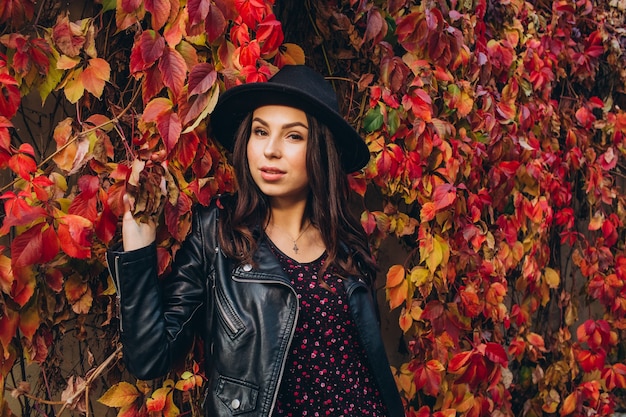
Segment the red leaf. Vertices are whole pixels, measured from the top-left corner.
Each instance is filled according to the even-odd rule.
[[[170,13],[171,8],[171,4],[169,0],[145,0],[144,3],[145,10],[151,13],[151,24],[153,29],[158,30],[162,28],[168,20]]]
[[[122,10],[127,13],[131,13],[138,9],[140,7],[142,0],[121,0],[121,2]]]
[[[14,238],[11,244],[12,264],[13,267],[22,267],[38,263],[42,255],[42,229],[47,223],[39,223]]]
[[[57,269],[48,269],[45,273],[45,281],[49,288],[56,292],[56,293],[60,293],[63,289],[64,277],[63,273]]]
[[[142,98],[144,103],[148,102],[160,92],[164,87],[161,73],[158,66],[153,66],[145,70],[145,76],[144,80],[141,84],[142,90]]]
[[[95,231],[96,235],[103,243],[108,244],[114,238],[117,228],[118,218],[111,210],[107,205],[104,209],[95,220]]]
[[[215,83],[217,79],[217,73],[212,65],[207,63],[200,63],[193,68],[189,74],[189,78],[188,97],[207,92]]]
[[[261,50],[258,42],[256,39],[242,45],[239,49],[239,62],[241,66],[248,67],[256,67],[256,63],[261,57]],[[246,82],[251,82],[250,80]]]
[[[182,135],[178,142],[174,151],[174,157],[181,165],[185,169],[189,168],[194,161],[198,152],[199,147],[200,143],[200,139],[196,133],[193,130],[192,132]]]
[[[211,4],[210,0],[189,0],[187,4],[188,11],[190,24],[193,26],[205,20],[211,8]]]
[[[269,15],[266,19],[257,26],[256,33],[256,37],[260,45],[260,52],[262,56],[267,57],[274,56],[278,48],[284,42],[284,36],[281,23],[277,20],[274,15]]]
[[[41,239],[42,241],[42,249],[40,258],[38,263],[46,263],[51,261],[55,258],[58,253],[60,249],[58,237],[53,227],[48,226],[43,230]]]
[[[435,210],[439,211],[451,205],[455,202],[456,198],[456,187],[451,184],[440,184],[435,190],[433,197],[433,202],[435,206]]]
[[[77,24],[69,21],[68,14],[63,14],[58,17],[55,25],[52,31],[52,37],[56,46],[60,52],[70,57],[75,57],[79,55],[85,43],[86,39],[82,32],[82,28]]]
[[[502,366],[507,367],[508,363],[508,358],[505,350],[502,345],[491,342],[487,342],[485,350],[485,356],[494,363],[504,365]]]
[[[165,40],[160,34],[152,30],[145,30],[141,35],[138,41],[136,41],[131,52],[130,63],[130,69],[132,74],[143,71],[151,66],[162,56],[165,49]]]
[[[191,225],[191,214],[192,200],[185,194],[180,192],[176,207],[172,205],[168,201],[165,206],[165,219],[168,230],[173,237],[179,241],[183,241],[190,229]]]
[[[257,23],[262,21],[267,11],[268,7],[264,0],[235,0],[235,7],[239,14],[241,19],[250,27],[255,27]]]
[[[435,397],[439,394],[439,392],[442,380],[442,372],[444,369],[440,362],[436,360],[430,360],[424,365],[420,365],[415,372],[414,380],[418,390],[423,390],[425,394]]]
[[[37,170],[37,165],[33,158],[29,156],[22,153],[18,153],[9,158],[9,166],[17,175],[26,180],[30,180],[30,175]]]
[[[165,86],[171,89],[175,96],[178,96],[184,86],[186,75],[186,71],[187,67],[184,59],[180,53],[172,48],[170,47],[165,49],[158,66],[161,72]]]
[[[35,220],[48,215],[46,210],[39,206],[30,206],[21,196],[17,196],[11,192],[6,192],[1,198],[7,199],[4,206],[5,212],[4,222],[2,228],[0,229],[0,233],[7,233],[10,227],[15,226],[25,225],[29,224]]]
[[[170,111],[157,116],[157,128],[165,145],[168,155],[176,145],[180,137],[182,130],[182,126],[177,113]]]
[[[82,259],[87,258],[91,256],[91,244],[90,240],[92,228],[92,224],[89,220],[77,215],[65,214],[59,218],[58,235],[62,250],[71,257]]]
[[[213,43],[223,35],[228,25],[228,22],[223,13],[221,9],[217,7],[211,7],[211,8],[207,17],[205,20],[205,29],[207,34],[207,38],[209,43]]]
[[[607,389],[611,391],[616,388],[626,389],[626,365],[622,363],[616,363],[604,369],[602,373],[602,378],[606,381]]]
[[[19,90],[17,86],[17,81],[8,74],[0,73],[0,115],[10,119],[16,114],[20,104],[21,98]]]

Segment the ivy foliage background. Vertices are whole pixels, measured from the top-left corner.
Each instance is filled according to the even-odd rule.
[[[558,0],[392,1],[154,0],[110,0],[65,3],[52,0],[1,0],[0,5],[0,169],[3,175],[0,271],[0,416],[90,414],[109,406],[108,415],[128,416],[198,414],[204,381],[199,348],[164,381],[135,381],[124,371],[118,346],[115,291],[104,263],[104,251],[118,240],[123,192],[136,196],[136,216],[144,219],[162,211],[158,241],[160,272],[166,273],[173,256],[189,230],[192,204],[207,204],[214,195],[236,189],[228,161],[210,137],[210,114],[221,91],[243,82],[264,81],[283,65],[305,62],[327,75],[337,89],[345,116],[361,129],[373,156],[366,170],[350,178],[353,190],[364,197],[361,221],[382,261],[388,243],[403,247],[402,259],[382,264],[380,282],[403,337],[394,373],[409,416],[607,416],[626,407],[626,285],[624,166],[626,147],[626,5],[625,1]],[[63,355],[68,346],[76,347],[77,356]]]

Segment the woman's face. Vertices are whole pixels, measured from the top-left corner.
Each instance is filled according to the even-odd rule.
[[[306,114],[302,111],[291,107],[276,105],[269,105],[258,108],[253,112],[250,137],[247,146],[248,165],[253,179],[262,192],[275,202],[291,203],[300,202],[306,200],[309,192],[309,179],[306,167],[307,145],[308,139],[308,124]]]

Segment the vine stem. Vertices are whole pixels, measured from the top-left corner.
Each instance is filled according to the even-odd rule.
[[[141,91],[140,90],[136,90],[127,106],[123,109],[120,113],[110,120],[106,122],[89,129],[83,131],[77,134],[69,140],[61,147],[38,164],[37,168],[41,168],[43,166],[63,151],[68,147],[79,139],[83,137],[87,134],[102,128],[103,127],[110,124],[117,124],[119,121],[121,116],[128,112]],[[16,183],[19,179],[15,179],[9,183],[5,186],[0,189],[0,193],[5,191]]]
[[[122,350],[121,344],[118,344],[115,351],[104,361],[91,373],[89,373],[85,382],[74,394],[64,401],[62,406],[58,413],[59,416],[64,412],[68,405],[70,405],[78,398],[84,393],[88,396],[89,391],[89,387],[94,380],[99,377],[102,373],[109,365],[120,357]],[[86,407],[86,417],[89,417],[89,407]],[[55,404],[59,404],[58,402]]]
[[[68,405],[71,405],[73,401],[81,396],[84,391],[87,396],[90,388],[89,387],[94,380],[99,377],[102,373],[109,365],[120,357],[122,350],[122,345],[118,344],[115,351],[111,354],[91,373],[90,373],[82,387],[70,397],[64,401],[43,399],[31,394],[23,392],[19,394],[40,404],[53,405],[63,405],[59,411],[57,415],[61,415]],[[86,416],[89,417],[88,406]]]

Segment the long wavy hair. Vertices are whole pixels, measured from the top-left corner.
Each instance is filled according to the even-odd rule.
[[[308,134],[306,168],[309,175],[309,193],[305,215],[319,229],[326,248],[326,257],[324,269],[333,266],[339,274],[362,274],[371,284],[375,275],[376,265],[371,255],[366,235],[359,221],[350,211],[348,202],[350,190],[347,176],[342,167],[332,134],[328,127],[307,113],[309,129]],[[245,117],[236,133],[235,143],[233,151],[233,164],[238,186],[238,192],[223,212],[219,228],[219,238],[222,251],[229,257],[243,263],[252,263],[252,258],[257,247],[257,242],[269,220],[270,208],[268,197],[263,194],[252,178],[248,164],[247,145],[251,132],[252,112]]]

